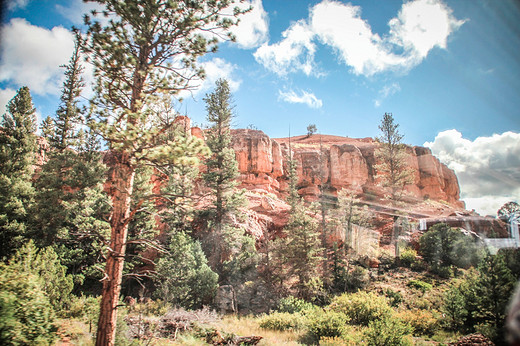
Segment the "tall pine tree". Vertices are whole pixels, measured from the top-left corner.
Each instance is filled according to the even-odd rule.
[[[197,150],[185,142],[161,143],[161,135],[167,129],[152,126],[153,105],[164,96],[171,97],[183,90],[190,89],[192,78],[203,77],[203,70],[197,66],[197,58],[216,48],[217,38],[208,41],[202,34],[217,30],[225,35],[235,22],[233,17],[221,17],[220,12],[231,5],[232,1],[208,1],[129,0],[124,2],[117,0],[96,0],[105,7],[103,12],[111,16],[108,25],[104,27],[97,21],[91,21],[89,17],[85,17],[88,28],[88,41],[83,47],[88,54],[95,68],[96,92],[92,105],[96,121],[90,124],[106,139],[111,161],[111,170],[109,182],[112,203],[110,244],[107,258],[96,345],[110,345],[114,344],[117,308],[124,263],[128,226],[135,213],[132,209],[132,198],[136,168],[145,161],[166,162],[174,163],[189,158],[196,164]],[[237,9],[233,14],[238,15],[242,12]]]
[[[211,157],[205,161],[206,170],[203,174],[203,178],[210,191],[212,199],[212,206],[204,210],[202,215],[207,221],[207,234],[204,240],[205,247],[208,254],[209,263],[220,276],[221,282],[229,283],[230,275],[223,275],[225,271],[223,264],[234,259],[242,250],[247,241],[244,237],[245,230],[239,225],[245,216],[239,209],[245,205],[244,197],[237,188],[238,166],[234,151],[231,147],[231,138],[230,129],[232,117],[231,94],[228,81],[220,79],[216,83],[216,87],[214,92],[206,96],[207,121],[212,125],[207,132],[206,144],[213,153]]]
[[[80,128],[83,118],[79,100],[84,84],[81,76],[83,69],[80,62],[79,36],[76,36],[76,43],[69,64],[65,66],[65,81],[62,89],[61,102],[54,118],[47,118],[42,125],[42,132],[49,142],[48,160],[42,167],[35,182],[36,187],[35,206],[33,213],[34,229],[31,235],[39,246],[48,246],[53,245],[70,273],[74,275],[76,284],[82,284],[85,278],[94,279],[91,283],[95,283],[100,279],[99,272],[95,267],[102,259],[102,254],[108,234],[108,220],[109,207],[108,200],[103,191],[103,183],[106,177],[106,169],[102,162],[98,140],[92,132],[83,132]]]
[[[381,131],[381,136],[377,138],[381,144],[375,153],[378,163],[375,167],[377,173],[377,177],[382,185],[390,190],[390,197],[392,201],[399,201],[403,194],[405,186],[413,182],[412,170],[407,166],[405,147],[401,142],[404,136],[398,130],[399,124],[395,124],[392,113],[385,113],[380,125],[378,126]]]
[[[0,244],[0,258],[5,260],[12,255],[15,250],[22,245],[28,229],[29,210],[33,202],[34,190],[31,182],[36,148],[36,138],[34,133],[36,129],[36,118],[31,96],[28,87],[21,87],[16,95],[7,105],[7,111],[2,118],[0,130]]]

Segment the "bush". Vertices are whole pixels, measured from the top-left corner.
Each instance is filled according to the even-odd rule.
[[[402,294],[398,291],[395,291],[389,288],[387,288],[384,293],[385,293],[385,295],[388,299],[391,306],[393,307],[397,307],[403,302],[403,298]]]
[[[418,336],[424,335],[429,336],[433,336],[439,328],[439,321],[435,315],[431,312],[426,310],[417,310],[406,310],[399,313],[395,316],[402,321],[402,322],[411,326],[413,330],[413,335]]]
[[[312,310],[317,307],[311,303],[305,301],[305,300],[301,299],[291,296],[280,299],[278,304],[277,311],[281,312],[294,313],[303,312],[308,310]]]
[[[318,342],[323,337],[337,337],[342,336],[345,330],[345,326],[348,321],[348,319],[345,314],[332,311],[320,311],[319,313],[315,313],[308,316],[307,328],[308,332],[308,337],[314,342]]]
[[[411,345],[412,343],[405,336],[412,333],[412,328],[398,319],[390,317],[385,317],[385,318],[372,321],[370,323],[364,334],[367,344],[373,346],[392,346]]]
[[[52,344],[56,336],[55,332],[56,328],[54,324],[54,312],[50,303],[41,285],[40,279],[35,275],[29,272],[19,271],[10,266],[1,265],[0,268],[0,344],[7,345],[22,345],[45,344]]]
[[[417,251],[411,248],[405,248],[407,249],[403,250],[399,257],[400,263],[403,267],[411,268],[417,261]]]
[[[460,268],[468,268],[472,266],[476,266],[484,256],[483,247],[473,238],[464,234],[460,230],[452,228],[445,224],[438,224],[434,226],[420,238],[420,250],[425,261],[434,267],[448,267],[453,265]]]
[[[259,325],[261,328],[265,329],[281,331],[292,330],[298,330],[304,327],[306,318],[298,313],[276,312],[269,315],[266,315],[260,318]]]
[[[337,312],[344,313],[350,320],[351,324],[367,325],[372,321],[388,317],[392,314],[392,310],[385,297],[379,296],[371,292],[360,291],[352,294],[344,294],[334,298],[332,302],[329,306],[330,310]]]
[[[411,280],[410,280],[407,285],[409,287],[414,288],[424,293],[427,291],[429,291],[433,288],[432,284],[419,280],[415,279]]]

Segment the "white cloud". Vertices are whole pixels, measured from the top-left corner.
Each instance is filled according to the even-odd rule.
[[[431,148],[433,153],[444,163],[454,170],[458,177],[461,188],[461,199],[465,200],[468,209],[475,209],[482,214],[495,214],[499,207],[506,202],[512,200],[518,200],[520,193],[520,133],[508,132],[487,137],[478,137],[473,141],[463,138],[461,133],[456,130],[448,130],[438,134],[433,142],[427,142],[423,145]]]
[[[388,24],[390,28],[389,34],[382,37],[373,32],[368,22],[361,18],[361,7],[346,3],[324,0],[310,9],[308,20],[301,20],[291,25],[283,34],[280,42],[270,45],[265,44],[259,48],[255,54],[255,58],[268,69],[280,75],[301,70],[310,75],[309,69],[314,65],[315,40],[335,49],[339,59],[353,70],[354,74],[369,76],[389,70],[409,70],[421,62],[434,47],[445,48],[448,36],[464,22],[453,17],[451,9],[440,0],[417,0],[404,3],[397,17],[390,20]],[[305,34],[305,40],[295,38],[293,32],[298,29]]]
[[[242,2],[237,4],[240,8],[244,9],[252,7],[251,11],[239,17],[240,20],[237,26],[232,27],[231,31],[235,35],[237,44],[242,48],[249,49],[257,47],[267,41],[268,37],[268,16],[263,7],[261,0],[253,0],[250,2]]]
[[[307,24],[303,21],[299,21],[294,23],[286,30],[282,34],[283,40],[278,43],[271,45],[265,44],[258,48],[254,55],[255,59],[262,64],[268,69],[280,75],[285,75],[290,72],[302,71],[307,75],[313,74],[314,68],[314,54],[316,50],[316,46],[313,42],[314,34]]]
[[[30,1],[31,0],[11,0],[7,2],[7,6],[8,10],[12,11],[17,9],[21,9],[25,8]]]
[[[56,10],[65,18],[71,21],[74,25],[79,25],[83,24],[83,18],[86,13],[93,19],[94,19],[91,13],[92,10],[101,11],[105,8],[98,3],[90,2],[84,2],[81,0],[70,0],[66,6],[59,4],[56,5]],[[102,26],[108,23],[108,20],[101,15],[97,15],[95,19],[101,22]]]
[[[375,107],[380,107],[383,100],[390,96],[395,94],[401,90],[400,84],[396,82],[389,85],[385,85],[379,92],[379,96],[374,102]]]
[[[5,88],[7,89],[0,89],[0,116],[4,114],[6,111],[6,107],[9,101],[16,95],[17,91],[13,89],[9,88]]]
[[[228,81],[231,91],[233,92],[238,90],[242,81],[238,78],[235,75],[236,66],[220,58],[213,58],[215,59],[200,63],[200,66],[204,68],[206,76],[204,80],[193,80],[191,84],[192,91],[182,91],[179,93],[179,97],[184,98],[195,96],[201,93],[209,91],[215,87],[215,83],[218,79],[222,78]]]
[[[48,94],[59,95],[63,77],[63,71],[59,65],[66,64],[73,50],[74,44],[73,34],[68,30],[62,27],[55,27],[51,30],[32,25],[23,19],[15,18],[1,28],[1,34],[2,46],[0,52],[0,81],[9,82],[17,86],[27,85],[33,93],[43,95]]]
[[[314,94],[306,91],[301,90],[299,94],[292,90],[287,92],[283,92],[279,89],[279,97],[284,101],[291,103],[299,103],[304,104],[312,108],[322,108],[322,100],[318,99]]]

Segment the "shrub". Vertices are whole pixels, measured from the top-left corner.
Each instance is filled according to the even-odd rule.
[[[467,236],[458,229],[454,229],[445,224],[438,224],[434,226],[420,238],[420,250],[425,261],[432,266],[444,267],[448,267],[452,265],[462,268],[467,268],[477,265],[483,257],[483,247],[475,240],[471,236]]]
[[[367,344],[373,346],[392,346],[411,345],[410,341],[404,337],[407,335],[412,333],[412,328],[398,319],[389,316],[382,319],[371,321],[364,334]]]
[[[395,291],[389,288],[387,288],[384,293],[385,293],[385,295],[388,299],[391,306],[393,307],[397,307],[403,302],[403,298],[402,294],[398,291]]]
[[[29,272],[19,271],[10,266],[1,265],[0,268],[0,344],[7,345],[18,345],[51,344],[55,338],[54,312],[48,298],[45,294],[39,278],[35,275]]]
[[[435,315],[431,312],[426,310],[420,310],[416,309],[414,310],[407,310],[400,312],[396,315],[402,322],[411,326],[413,330],[413,335],[418,336],[422,335],[433,336],[439,328],[439,321]]]
[[[415,279],[411,280],[410,280],[407,285],[409,287],[414,288],[424,293],[427,291],[429,291],[433,288],[432,284],[419,280]]]
[[[302,312],[316,308],[316,306],[311,303],[305,301],[305,300],[297,298],[292,296],[290,296],[281,299],[278,304],[277,311],[282,312],[293,313]]]
[[[345,330],[345,326],[348,321],[348,319],[345,314],[332,311],[320,311],[320,312],[309,315],[307,324],[308,336],[312,341],[317,342],[323,337],[337,337],[342,336]]]
[[[405,248],[407,249],[403,250],[399,257],[401,265],[405,267],[410,268],[417,262],[417,251],[411,248]]]
[[[261,328],[265,329],[281,331],[292,330],[297,330],[302,328],[305,324],[305,317],[297,313],[280,312],[276,312],[269,315],[266,315],[260,318],[259,325]]]
[[[360,291],[352,294],[344,294],[334,298],[329,307],[332,311],[343,313],[349,318],[352,324],[367,325],[372,321],[391,316],[392,310],[385,297],[379,296],[371,292]]]

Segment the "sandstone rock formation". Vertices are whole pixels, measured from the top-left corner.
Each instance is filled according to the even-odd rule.
[[[261,131],[240,129],[232,131],[233,140],[232,144],[235,151],[240,173],[240,180],[243,187],[253,191],[282,194],[287,191],[287,162],[290,156],[296,161],[299,193],[309,200],[316,200],[320,193],[320,189],[324,189],[326,193],[334,195],[341,189],[348,189],[362,196],[382,198],[384,191],[378,186],[374,166],[377,162],[374,154],[379,144],[371,139],[353,139],[345,137],[315,135],[311,137],[301,136],[291,138],[271,139]],[[407,147],[407,164],[413,171],[413,183],[405,187],[409,198],[420,200],[428,199],[445,202],[456,208],[463,208],[464,204],[459,200],[460,192],[456,174],[434,157],[428,148],[420,147]]]

